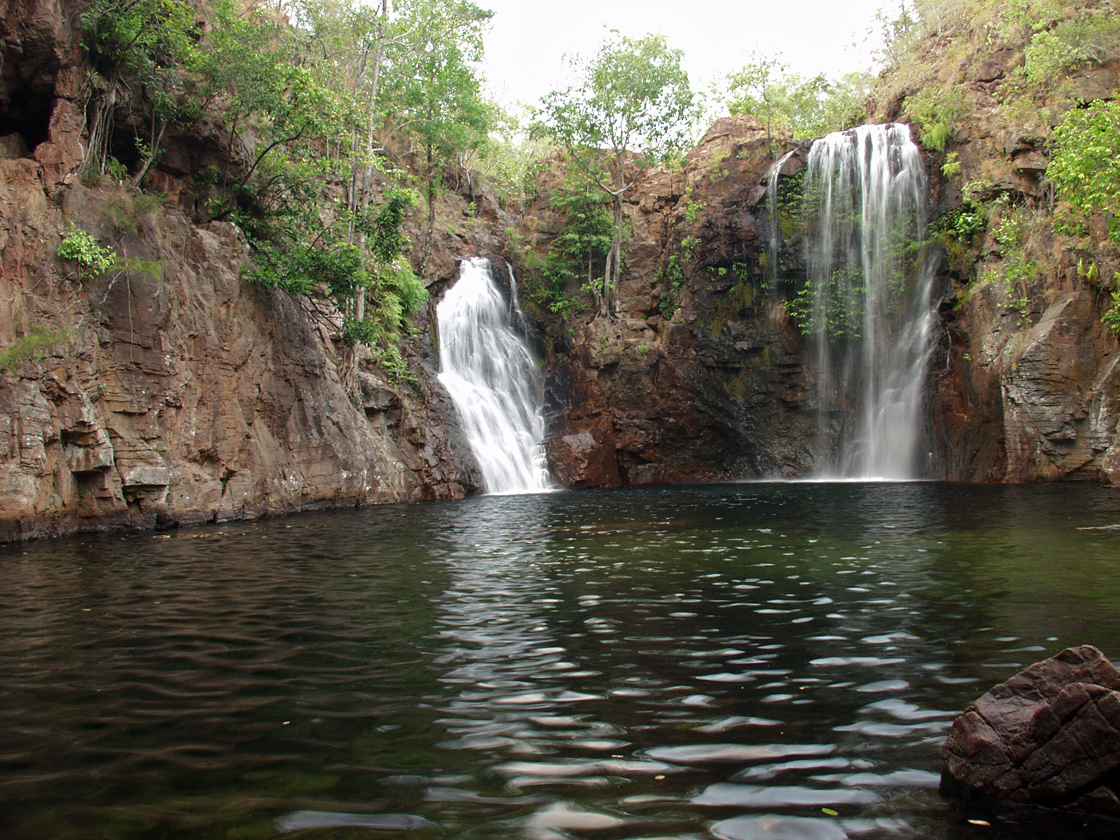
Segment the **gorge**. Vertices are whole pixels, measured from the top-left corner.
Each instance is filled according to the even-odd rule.
[[[983,758],[985,739],[938,754],[962,708],[1048,654],[1082,649],[1097,663],[1120,650],[1120,165],[1120,22],[1111,0],[921,0],[892,22],[895,53],[874,82],[792,78],[759,88],[757,64],[698,141],[693,96],[667,37],[610,35],[585,69],[610,71],[549,98],[546,125],[501,118],[481,94],[481,34],[491,14],[468,1],[0,0],[0,583],[0,837],[147,840],[405,835],[449,840],[613,838],[617,840],[1109,840],[1120,833],[1114,725],[1099,739],[1098,708],[1120,723],[1119,677],[1057,695],[1085,726],[1050,742],[1092,741],[1089,749],[1038,768],[1046,779],[1088,756],[1109,761],[1029,805],[1003,806],[945,788],[941,770]],[[1009,734],[1021,758],[1019,731],[1052,735],[1063,718],[1044,713]],[[624,106],[618,136],[598,130],[610,95]],[[1029,708],[1004,687],[1013,719]],[[750,24],[748,8],[717,23]],[[499,142],[513,124],[524,143]]]
[[[627,232],[624,266],[609,317],[599,317],[577,282],[562,290],[577,305],[561,314],[542,295],[542,260],[569,223],[561,199],[568,174],[560,155],[536,175],[532,193],[520,205],[503,200],[478,174],[449,164],[431,204],[432,232],[419,211],[404,220],[404,235],[423,245],[409,255],[432,297],[412,320],[414,331],[395,374],[374,356],[364,358],[351,385],[340,365],[342,319],[285,292],[247,283],[240,277],[253,262],[244,231],[226,219],[203,220],[193,176],[222,162],[219,135],[200,124],[193,132],[169,133],[150,181],[162,197],[158,202],[114,179],[83,183],[79,176],[87,129],[82,104],[87,93],[67,5],[21,2],[10,7],[4,39],[4,157],[0,157],[1,265],[5,299],[0,335],[12,356],[0,373],[0,522],[4,540],[90,529],[167,527],[317,508],[464,497],[487,487],[446,390],[439,382],[434,310],[455,283],[463,255],[490,257],[496,280],[510,289],[514,271],[521,280],[532,342],[542,360],[546,424],[542,440],[558,487],[589,488],[819,475],[887,475],[983,482],[1086,481],[1120,484],[1120,349],[1101,319],[1108,305],[1106,280],[1120,263],[1113,244],[1100,237],[1091,251],[1037,225],[1019,248],[1038,270],[1012,282],[1006,278],[1013,250],[1003,221],[1030,211],[1045,223],[1045,146],[1030,131],[979,107],[963,111],[947,150],[891,145],[851,161],[882,157],[908,173],[893,200],[923,253],[905,253],[910,333],[892,327],[892,340],[908,350],[872,345],[850,356],[826,350],[804,327],[831,305],[799,295],[857,266],[862,275],[898,278],[899,266],[855,250],[840,264],[826,265],[815,254],[845,252],[849,243],[821,241],[801,203],[826,150],[892,130],[861,128],[833,146],[777,138],[748,115],[720,118],[678,166],[639,168],[622,207]],[[1012,80],[1022,54],[992,49],[950,71],[970,103]],[[84,277],[58,248],[76,225],[132,267],[102,277]],[[892,455],[873,455],[876,417],[896,428],[897,399],[908,386],[907,446],[920,454],[905,468]],[[861,379],[871,394],[862,397],[843,371],[883,360],[914,370],[903,387],[885,370]],[[949,224],[983,199],[989,222],[970,242],[955,234]],[[1114,61],[1086,65],[1079,96],[1116,86]],[[881,122],[920,125],[900,98],[883,101]],[[840,411],[836,396],[865,407],[861,416]],[[878,302],[862,307],[859,318],[879,324]],[[926,209],[910,194],[924,181],[929,191]],[[864,243],[872,250],[893,251],[898,240]],[[28,90],[50,109],[30,108]]]

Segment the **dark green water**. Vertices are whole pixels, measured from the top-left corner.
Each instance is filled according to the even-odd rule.
[[[1120,658],[1120,531],[1084,529],[1120,523],[1120,493],[1093,487],[991,487],[853,484],[777,484],[481,498],[464,502],[366,510],[174,532],[45,542],[0,550],[0,838],[335,838],[401,836],[432,838],[693,838],[831,840],[845,838],[1075,838],[1120,836],[1120,825],[1031,812],[979,813],[940,797],[938,749],[954,716],[992,685],[1067,646],[1089,642]]]

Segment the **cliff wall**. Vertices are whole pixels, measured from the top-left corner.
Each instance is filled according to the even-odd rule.
[[[431,340],[415,340],[407,350],[412,381],[392,384],[371,364],[359,372],[361,398],[351,398],[340,384],[331,327],[295,298],[245,283],[239,275],[249,256],[245,238],[232,223],[195,224],[178,206],[176,188],[165,202],[111,182],[89,189],[75,177],[85,140],[81,54],[59,3],[17,2],[3,7],[0,157],[0,429],[0,541],[86,529],[159,526],[269,515],[320,507],[461,497],[479,487],[477,468],[456,424],[452,405],[434,377],[435,355]],[[110,246],[125,266],[97,276],[57,257],[62,238],[79,227]],[[175,162],[207,151],[199,138],[183,138],[156,180],[175,188]],[[463,244],[444,236],[432,260],[445,271],[454,270],[450,251]]]

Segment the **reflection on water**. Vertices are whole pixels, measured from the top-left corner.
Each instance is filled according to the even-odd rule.
[[[1065,646],[1089,642],[1120,657],[1120,532],[1082,529],[1120,522],[1120,497],[1092,487],[975,488],[930,484],[844,484],[780,484],[482,498],[462,502],[307,516],[278,522],[45,543],[7,549],[0,556],[0,834],[13,838],[355,837],[384,832],[443,838],[929,838],[1059,838],[1116,836],[1117,827],[1030,813],[977,814],[938,795],[939,749],[953,716],[991,685]]]

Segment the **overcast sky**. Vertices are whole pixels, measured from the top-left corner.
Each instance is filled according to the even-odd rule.
[[[671,47],[683,50],[694,90],[707,90],[710,80],[744,66],[753,49],[766,54],[781,53],[791,70],[809,76],[822,72],[832,76],[870,68],[871,59],[865,37],[879,7],[897,5],[897,0],[777,0],[728,2],[724,0],[561,0],[547,3],[536,0],[475,0],[479,6],[493,10],[492,29],[486,41],[486,70],[492,94],[505,105],[536,103],[542,95],[565,84],[565,53],[591,57],[611,27],[635,38],[651,32],[665,34]]]

